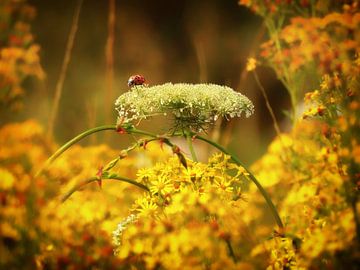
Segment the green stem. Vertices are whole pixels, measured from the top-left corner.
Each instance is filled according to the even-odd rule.
[[[191,155],[193,159],[193,161],[198,162],[198,161],[193,145],[192,141],[192,137],[190,133],[188,132],[186,132],[186,138],[190,152],[191,152]]]
[[[103,125],[105,126],[101,126],[87,130],[84,132],[75,137],[66,143],[61,147],[47,160],[43,166],[35,175],[35,177],[39,176],[53,161],[69,148],[76,143],[82,139],[94,133],[106,130],[112,130],[116,131],[116,125]]]
[[[231,156],[232,160],[238,165],[242,166],[249,174],[249,177],[254,184],[255,184],[267,203],[274,218],[277,224],[280,228],[284,228],[284,226],[281,219],[279,214],[268,193],[267,192],[256,178],[251,172],[250,170],[245,167],[236,155],[232,154],[223,147],[215,142],[214,142],[199,135],[195,135],[197,139],[201,140],[213,146],[218,149],[225,154]]]
[[[63,196],[62,195],[61,202],[61,203],[65,202],[71,195],[82,187],[88,184],[96,181],[107,180],[115,180],[129,183],[143,189],[144,190],[148,192],[149,192],[149,188],[144,185],[131,179],[124,177],[116,175],[112,175],[108,177],[104,177],[100,179],[99,177],[92,177],[81,182],[76,185]]]
[[[101,131],[110,130],[116,131],[118,126],[114,125],[104,125],[87,130],[78,135],[63,145],[48,159],[47,160],[40,170],[35,174],[35,177],[37,177],[53,162],[63,153],[73,145],[81,140],[86,137],[90,135]],[[171,147],[175,146],[166,138],[163,138],[152,133],[147,132],[142,130],[139,130],[133,127],[129,127],[131,128],[123,128],[130,134],[136,134],[148,136],[154,138],[154,139],[163,140],[164,143]]]

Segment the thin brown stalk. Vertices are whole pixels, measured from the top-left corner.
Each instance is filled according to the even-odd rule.
[[[278,138],[279,138],[280,144],[281,144],[285,154],[285,159],[290,162],[291,158],[286,150],[287,148],[281,136],[281,131],[279,126],[275,115],[273,110],[271,106],[266,92],[257,74],[256,70],[253,70],[254,77],[257,84],[260,89],[263,96],[265,100],[266,104],[266,106],[269,112],[273,122],[273,126]]]
[[[266,105],[267,108],[269,112],[273,122],[273,125],[278,137],[281,139],[280,137],[281,133],[276,117],[273,110],[271,106],[266,92],[265,89],[261,83],[256,71],[257,70],[253,70],[254,77],[257,84],[260,89],[265,101]]]
[[[202,83],[206,83],[207,81],[207,67],[206,58],[204,53],[204,49],[202,43],[199,39],[194,38],[194,45],[197,59],[199,67],[199,82]]]
[[[66,77],[68,66],[70,62],[72,52],[76,35],[78,28],[78,23],[80,15],[81,8],[84,0],[78,0],[75,10],[69,35],[67,43],[64,57],[60,73],[55,89],[55,94],[52,109],[50,115],[48,126],[48,137],[53,137],[54,124],[56,120],[57,116],[61,97],[64,83]]]
[[[112,106],[111,106],[114,93],[114,53],[115,31],[115,25],[116,19],[115,15],[116,11],[116,7],[115,0],[109,0],[109,4],[108,27],[108,35],[106,45],[106,49],[105,53],[106,59],[106,83],[105,102],[104,106],[105,116],[106,122],[111,122],[111,113]]]

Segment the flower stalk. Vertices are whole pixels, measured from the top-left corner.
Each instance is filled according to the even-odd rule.
[[[185,135],[188,145],[193,161],[198,162],[198,161],[195,150],[194,151],[193,143],[193,139],[190,132],[186,132]]]
[[[101,176],[95,176],[85,180],[81,182],[76,185],[65,194],[61,197],[61,203],[63,203],[74,193],[84,186],[93,182],[104,180],[115,180],[132,184],[148,192],[149,192],[149,189],[144,185],[131,179],[115,174],[108,175],[104,174]]]
[[[84,138],[92,134],[103,131],[108,130],[116,130],[116,125],[103,125],[105,126],[101,126],[90,129],[83,132],[72,139],[59,148],[45,163],[41,169],[35,174],[35,178],[42,174],[43,171],[53,162],[63,153],[69,148]]]

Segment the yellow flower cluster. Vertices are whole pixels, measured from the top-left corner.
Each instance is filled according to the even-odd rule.
[[[328,263],[336,263],[336,253],[351,246],[356,235],[355,228],[354,214],[347,202],[346,187],[347,166],[342,163],[338,152],[329,145],[325,136],[321,132],[321,122],[314,120],[304,120],[299,123],[292,133],[273,142],[267,154],[252,167],[258,174],[259,180],[270,189],[272,196],[277,200],[277,204],[281,206],[281,215],[285,218],[286,226],[285,236],[282,240],[276,237],[264,245],[260,245],[254,249],[255,254],[267,252],[275,259],[271,261],[272,269],[281,269],[287,265],[279,261],[293,264],[300,268],[306,269],[320,262],[323,256],[330,256],[334,261]],[[270,176],[265,173],[266,168],[271,168]],[[290,241],[292,245],[284,247],[284,243]]]
[[[34,43],[34,39],[31,33],[29,23],[35,15],[35,10],[27,4],[25,0],[18,1],[10,0],[0,2],[0,68],[0,106],[8,105],[13,109],[17,109],[21,108],[22,104],[19,99],[23,94],[22,82],[29,76],[33,76],[40,79],[44,78],[44,73],[40,64],[39,53],[40,47]]]
[[[119,244],[116,251],[117,255],[124,260],[129,260],[146,268],[162,267],[166,269],[201,269],[206,266],[212,269],[234,269],[237,261],[235,253],[239,244],[239,227],[236,220],[237,213],[242,210],[244,205],[241,192],[242,188],[247,185],[246,174],[243,168],[233,164],[228,156],[217,154],[210,158],[207,164],[199,163],[187,160],[188,166],[186,170],[175,156],[163,163],[158,163],[152,167],[139,170],[137,176],[138,180],[149,187],[150,191],[135,201],[132,212],[139,218],[122,230],[114,242]]]
[[[95,175],[99,167],[118,153],[104,145],[89,147],[74,147],[53,163],[51,169],[45,171],[43,176],[34,178],[34,173],[56,148],[54,143],[47,140],[42,127],[35,121],[30,120],[25,122],[6,125],[0,129],[0,209],[0,268],[8,267],[18,269],[43,269],[47,267],[53,269],[76,268],[80,269],[85,268],[113,269],[122,264],[119,259],[113,256],[113,250],[111,234],[121,219],[129,213],[129,209],[137,196],[141,195],[138,188],[111,180],[104,182],[101,189],[96,183],[84,187],[66,202],[61,205],[59,197],[77,183],[90,176]],[[154,144],[148,146],[146,155],[140,150],[121,162],[118,168],[124,176],[134,177],[139,164],[146,164],[150,165],[154,162],[165,160],[170,154],[165,151],[160,151],[160,146]],[[116,207],[117,204],[125,207]]]
[[[253,256],[263,255],[268,258],[268,269],[306,269],[353,268],[356,264],[358,256],[354,250],[358,249],[360,238],[359,204],[360,154],[360,88],[359,39],[360,17],[358,1],[351,1],[344,5],[338,1],[272,1],[240,0],[241,4],[251,7],[254,11],[263,16],[270,34],[270,40],[262,45],[262,59],[272,66],[290,94],[294,109],[298,106],[304,90],[317,89],[305,94],[305,110],[289,134],[283,134],[271,144],[266,155],[254,164],[253,168],[261,183],[266,186],[280,211],[286,225],[284,232],[276,232],[273,238],[252,248]],[[256,227],[256,235],[265,235],[262,227]]]

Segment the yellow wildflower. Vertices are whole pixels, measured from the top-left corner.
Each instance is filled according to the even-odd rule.
[[[154,201],[154,200],[148,197],[144,197],[137,199],[135,202],[135,210],[141,215],[148,217],[157,215],[158,206]]]
[[[233,187],[230,185],[232,184],[230,180],[229,182],[226,178],[221,177],[217,177],[214,182],[216,187],[217,187],[226,192],[231,192],[229,193],[233,192]]]
[[[156,179],[152,181],[151,182],[150,191],[152,194],[156,194],[165,195],[170,193],[174,188],[173,182],[172,179],[162,175],[163,176],[160,176]]]

